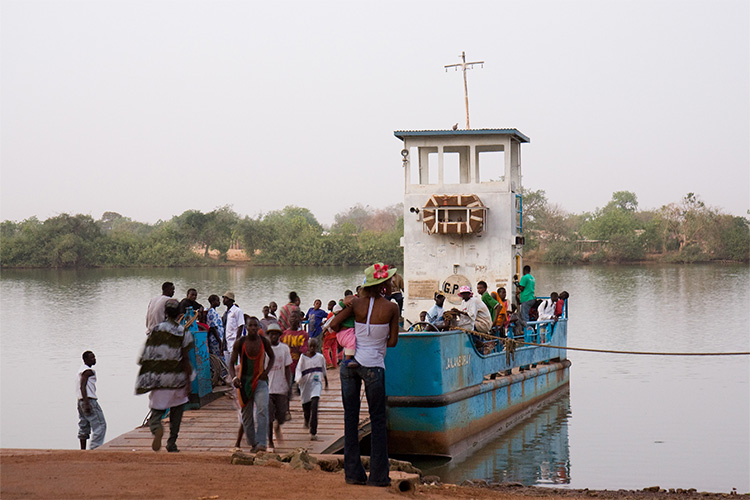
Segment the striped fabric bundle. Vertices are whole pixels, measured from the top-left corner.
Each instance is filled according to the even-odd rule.
[[[154,389],[173,388],[182,387],[189,383],[188,376],[182,368],[182,349],[191,348],[194,342],[192,334],[174,321],[168,320],[157,325],[148,337],[139,362],[141,366],[136,382],[136,394],[144,394]]]

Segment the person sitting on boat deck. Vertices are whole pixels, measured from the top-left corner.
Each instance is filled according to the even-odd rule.
[[[264,336],[258,335],[259,321],[254,317],[249,317],[245,324],[247,334],[239,338],[234,344],[229,367],[233,385],[238,389],[238,398],[241,408],[241,419],[246,439],[253,452],[263,451],[267,450],[268,424],[268,405],[269,397],[268,374],[275,361],[275,355],[270,341]],[[239,376],[235,370],[236,362],[239,367]]]
[[[420,332],[427,331],[427,328],[432,329],[430,324],[426,320],[427,315],[427,311],[420,311],[420,318],[419,322],[415,323],[410,329],[411,331]]]
[[[523,337],[523,327],[520,320],[520,316],[518,308],[515,304],[511,304],[511,308],[508,317],[508,324],[513,326],[513,331],[512,333],[514,337]],[[506,335],[510,332],[508,331]]]
[[[564,306],[565,302],[569,297],[569,293],[566,291],[564,291],[559,294],[559,298],[555,305],[555,321],[556,321],[563,316]]]
[[[275,317],[270,315],[270,306],[263,306],[262,312],[264,317],[260,320],[260,324],[263,331],[267,333],[269,328],[272,323],[278,325],[278,321]],[[278,329],[281,329],[280,325]]]
[[[309,308],[304,319],[308,321],[308,331],[310,338],[315,338],[322,334],[322,327],[324,320],[327,316],[327,313],[321,309],[322,302],[319,298],[314,301],[313,307]]]
[[[268,445],[270,449],[274,447],[273,435],[274,429],[277,439],[282,439],[281,426],[286,420],[286,415],[289,410],[289,390],[292,380],[292,372],[291,368],[292,360],[289,347],[279,340],[282,333],[279,324],[274,322],[268,326],[267,337],[270,341],[275,358],[273,365],[268,368],[269,372],[268,379],[269,392]]]
[[[233,292],[227,291],[223,296],[223,303],[227,308],[223,322],[225,326],[225,336],[223,345],[223,349],[225,357],[225,362],[229,365],[234,344],[237,338],[241,336],[244,328],[244,313],[235,302],[235,296]]]
[[[298,382],[300,389],[300,397],[302,404],[305,426],[309,431],[313,441],[318,440],[317,434],[318,424],[318,409],[322,388],[322,379],[325,379],[325,388],[328,389],[328,382],[325,365],[325,358],[318,352],[319,342],[319,338],[310,338],[308,351],[301,357],[296,369],[295,378]]]
[[[355,320],[356,350],[354,358],[356,363],[341,366],[340,374],[345,430],[344,454],[345,458],[344,469],[346,482],[350,484],[367,484],[373,486],[390,486],[386,422],[385,361],[386,347],[396,347],[398,340],[400,314],[397,305],[382,298],[381,293],[396,270],[379,262],[365,269],[365,277],[360,297],[346,297],[344,310],[332,319],[331,328],[338,332],[346,320],[353,316]],[[368,405],[371,429],[370,475],[368,479],[361,461],[359,439],[360,392],[363,381]]]
[[[444,321],[443,317],[444,311],[443,305],[445,300],[445,296],[442,292],[438,291],[434,293],[434,298],[435,304],[427,311],[426,320],[428,322],[437,328],[444,328]]]
[[[538,316],[538,320],[549,320],[553,319],[555,315],[555,311],[556,303],[558,300],[558,296],[557,292],[551,292],[550,298],[542,300],[540,304],[537,306]]]
[[[154,327],[166,319],[165,311],[164,307],[167,301],[171,299],[175,292],[175,285],[171,282],[164,282],[162,285],[162,294],[151,299],[148,306],[146,318],[146,335],[149,335]]]
[[[136,382],[136,394],[149,393],[149,405],[151,412],[147,422],[153,436],[152,449],[157,452],[161,447],[161,441],[163,434],[162,419],[169,410],[170,432],[166,447],[168,452],[179,452],[176,444],[185,405],[188,401],[192,369],[188,354],[194,345],[193,337],[190,331],[178,323],[179,311],[179,302],[171,298],[165,305],[166,320],[155,327],[148,337],[139,362],[141,367]]]
[[[498,314],[499,302],[490,295],[487,290],[487,284],[484,280],[477,282],[477,292],[481,299],[487,307],[491,315],[492,327]]]
[[[466,285],[459,288],[459,296],[463,299],[458,311],[460,314],[457,326],[469,330],[474,330],[481,333],[488,333],[492,324],[490,312],[486,305],[478,297],[474,297],[470,286]],[[480,340],[477,336],[474,340]]]
[[[529,310],[529,321],[537,321],[539,313],[538,308],[542,301],[541,299],[535,299],[532,303],[531,307]]]
[[[180,301],[179,306],[180,314],[185,314],[187,307],[192,307],[195,313],[197,314],[203,311],[204,309],[203,305],[202,305],[196,301],[198,294],[197,290],[194,288],[190,288],[187,292],[186,297]]]
[[[278,320],[276,312],[278,308],[278,306],[276,302],[272,301],[269,304],[269,316],[270,316]]]
[[[506,297],[507,293],[505,287],[499,287],[496,292],[492,292],[493,298],[498,301],[498,312],[493,325],[493,329],[499,336],[504,337],[506,336],[505,331],[509,322],[509,306]]]
[[[530,310],[533,306],[536,298],[535,295],[535,279],[531,273],[531,268],[528,264],[523,267],[523,275],[520,281],[515,282],[516,287],[520,292],[519,298],[520,308],[520,318],[523,324],[529,321],[529,316]]]
[[[78,435],[81,450],[85,450],[87,441],[91,435],[90,450],[95,449],[103,444],[107,427],[103,412],[98,402],[96,391],[96,374],[93,367],[96,363],[96,357],[92,351],[85,351],[82,355],[83,363],[78,371],[78,381],[77,385],[78,399],[77,403],[79,419],[79,426]]]

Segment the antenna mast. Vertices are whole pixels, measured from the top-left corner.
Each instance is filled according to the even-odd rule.
[[[447,72],[448,68],[454,68],[457,70],[461,68],[463,75],[465,95],[466,119],[466,130],[470,129],[469,114],[468,91],[466,72],[467,69],[473,69],[473,65],[480,64],[482,68],[484,61],[466,62],[465,53],[463,50],[461,55],[460,55],[462,62],[458,64],[448,65],[444,66]]]

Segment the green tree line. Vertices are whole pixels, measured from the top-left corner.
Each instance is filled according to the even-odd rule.
[[[357,205],[337,214],[331,227],[323,227],[308,209],[291,206],[254,217],[240,216],[227,206],[208,212],[189,210],[168,220],[150,224],[138,222],[115,212],[105,212],[98,221],[87,215],[64,214],[41,221],[34,217],[20,222],[6,221],[0,223],[0,266],[47,268],[87,267],[186,266],[215,265],[217,260],[226,261],[230,248],[242,249],[254,265],[367,265],[377,261],[402,264],[403,209],[401,204],[379,209]],[[607,205],[592,212],[572,214],[549,202],[543,190],[523,192],[523,230],[526,241],[526,259],[552,263],[605,262],[625,263],[652,260],[671,262],[750,261],[750,219],[733,216],[707,206],[693,193],[688,193],[680,202],[668,204],[656,210],[639,210],[636,193],[616,191]]]
[[[539,260],[551,263],[604,262],[620,263],[653,260],[671,262],[750,261],[750,220],[746,217],[733,216],[705,205],[695,193],[688,193],[679,203],[671,203],[656,210],[638,210],[637,194],[627,191],[616,191],[607,205],[590,213],[572,214],[549,202],[543,190],[525,192],[523,197],[524,213],[524,230],[527,242],[527,253]]]
[[[336,215],[334,225],[325,229],[308,209],[292,206],[255,217],[242,217],[226,206],[206,213],[196,210],[189,210],[169,220],[150,224],[138,222],[115,212],[105,212],[98,221],[89,216],[64,214],[41,221],[34,217],[20,222],[5,221],[0,224],[0,266],[6,268],[53,268],[169,266],[195,266],[216,264],[216,260],[208,255],[218,253],[218,261],[226,261],[229,248],[243,249],[252,263],[266,265],[358,265],[381,261],[395,263],[403,263],[403,252],[399,242],[403,232],[402,204],[380,209],[373,209],[358,205]]]

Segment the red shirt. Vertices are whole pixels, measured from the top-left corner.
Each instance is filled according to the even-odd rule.
[[[562,299],[558,299],[555,304],[555,316],[557,316],[562,317],[563,313],[564,300]]]
[[[288,345],[292,359],[292,371],[294,371],[301,355],[307,352],[309,336],[307,332],[303,330],[286,330],[280,338],[280,341]]]

